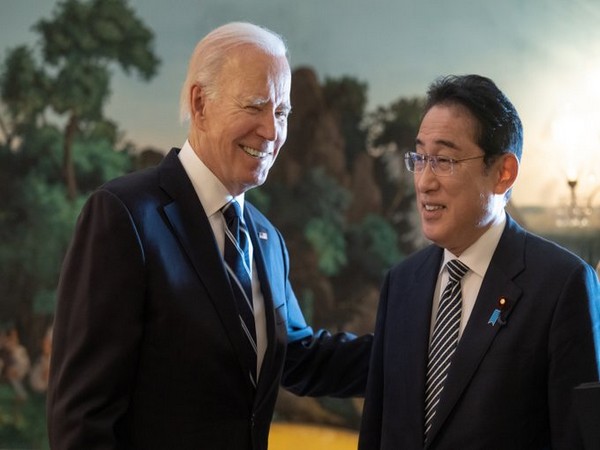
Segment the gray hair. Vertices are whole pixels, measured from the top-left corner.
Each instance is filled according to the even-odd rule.
[[[203,38],[196,46],[190,58],[187,75],[181,90],[180,101],[180,118],[183,123],[190,118],[191,107],[189,97],[189,92],[194,84],[200,84],[208,97],[215,97],[217,89],[217,82],[221,67],[226,62],[231,51],[245,45],[251,45],[259,48],[268,54],[275,56],[288,56],[287,48],[282,37],[274,32],[264,27],[245,22],[232,22],[216,28]]]

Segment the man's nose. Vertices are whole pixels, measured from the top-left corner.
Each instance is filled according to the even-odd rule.
[[[436,185],[438,181],[437,177],[433,171],[432,166],[432,162],[428,159],[424,164],[422,171],[418,173],[415,173],[415,183],[417,190],[423,192],[432,189]]]
[[[258,130],[258,134],[266,140],[271,141],[276,141],[278,132],[277,127],[277,119],[274,113],[270,112],[264,112],[263,116],[262,114],[260,125]]]

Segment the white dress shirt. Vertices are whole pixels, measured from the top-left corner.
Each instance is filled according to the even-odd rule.
[[[453,259],[458,259],[469,267],[470,269],[461,281],[462,301],[461,323],[460,326],[459,337],[461,336],[466,326],[476,301],[483,279],[502,234],[506,223],[506,215],[503,213],[481,237],[458,257],[457,257],[445,248],[444,252],[444,256],[438,277],[433,302],[430,332],[430,338],[433,333],[436,317],[444,287],[446,286],[449,277],[446,263]]]

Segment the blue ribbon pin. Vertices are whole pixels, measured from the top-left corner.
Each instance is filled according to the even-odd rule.
[[[501,310],[497,309],[495,309],[491,315],[488,321],[488,324],[490,324],[494,327],[499,318],[501,313]]]
[[[498,322],[500,325],[504,325],[506,322],[502,319],[501,314],[508,306],[508,299],[505,297],[500,297],[498,301],[498,306],[492,313],[487,323],[493,326]]]

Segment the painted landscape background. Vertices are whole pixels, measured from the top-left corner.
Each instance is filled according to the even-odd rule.
[[[267,26],[287,37],[294,71],[288,141],[265,186],[250,192],[249,197],[281,230],[289,247],[292,264],[292,282],[312,327],[363,333],[372,331],[381,280],[388,267],[427,243],[420,235],[411,178],[402,165],[402,154],[413,148],[423,96],[430,81],[442,74],[475,72],[493,77],[521,111],[527,135],[522,172],[509,210],[520,222],[568,247],[594,265],[600,260],[599,174],[598,85],[600,41],[600,8],[592,1],[555,2],[510,0],[494,6],[460,0],[449,6],[445,2],[377,1],[369,3],[341,1],[187,1],[175,2],[106,0],[46,2],[7,0],[0,5],[0,193],[0,392],[0,448],[47,449],[44,408],[55,293],[60,266],[80,208],[91,191],[108,179],[158,163],[169,147],[182,145],[187,130],[177,122],[177,98],[189,55],[198,39],[214,27],[231,20],[250,20]],[[301,399],[281,391],[275,421],[322,424],[356,430],[360,421],[361,400]],[[566,182],[577,178],[577,200],[588,213],[584,227],[562,221],[564,208],[573,200]]]

